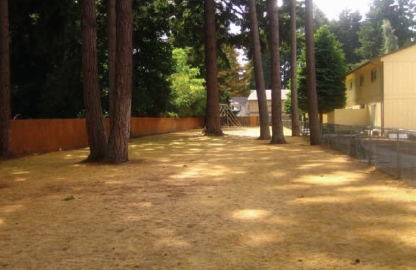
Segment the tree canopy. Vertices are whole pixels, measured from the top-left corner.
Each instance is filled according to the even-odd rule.
[[[204,85],[206,81],[198,76],[201,74],[198,68],[192,67],[188,64],[188,56],[185,49],[178,49],[173,49],[173,58],[175,61],[175,72],[171,75],[172,93],[173,100],[171,105],[172,107],[171,116],[178,117],[202,117],[205,113],[205,108],[206,94]]]
[[[315,33],[315,57],[317,93],[318,97],[318,110],[321,115],[329,112],[337,108],[343,108],[346,100],[345,91],[345,79],[346,69],[344,52],[342,50],[340,42],[336,39],[335,35],[331,33],[328,26],[323,26]],[[299,63],[298,78],[299,102],[299,108],[306,113],[308,107],[307,96],[307,83],[306,60],[306,53],[302,52]]]
[[[60,1],[44,0],[14,0],[9,2],[10,70],[11,117],[26,118],[69,118],[85,116],[82,80],[81,1],[64,0]],[[206,73],[204,58],[204,21],[203,2],[199,1],[132,0],[133,10],[133,73],[132,116],[140,116],[180,115],[180,108],[174,106],[178,94],[172,80],[172,75],[177,73],[177,64],[172,53],[175,49],[185,49],[188,68],[198,68],[198,75],[193,75],[195,80],[205,79]],[[402,48],[415,41],[416,35],[415,2],[411,0],[373,0],[368,14],[361,14],[347,10],[343,11],[337,20],[329,21],[321,11],[315,7],[314,16],[315,29],[327,24],[339,41],[345,54],[345,63],[351,68],[360,63],[387,52]],[[250,88],[254,89],[254,80],[251,72],[252,61],[246,67],[237,62],[235,48],[244,48],[250,60],[253,52],[249,39],[248,9],[246,1],[239,0],[215,1],[215,16],[218,64],[218,79],[221,102],[226,102],[230,96],[240,95],[245,96]],[[104,116],[109,116],[109,73],[107,40],[107,1],[96,1],[97,9],[97,50],[100,91]],[[282,83],[287,88],[291,69],[290,58],[290,1],[284,1],[279,8],[279,30]],[[259,28],[259,35],[266,88],[271,88],[270,59],[270,48],[267,41],[268,23],[266,8],[266,1],[255,1]],[[305,1],[296,1],[298,56],[305,46]],[[236,34],[229,31],[232,25],[240,26],[242,30]],[[248,77],[251,81],[251,87],[247,86]]]

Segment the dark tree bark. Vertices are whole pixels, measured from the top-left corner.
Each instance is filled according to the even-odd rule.
[[[300,136],[300,125],[298,104],[297,81],[297,48],[296,25],[296,0],[291,0],[290,6],[291,5],[290,9],[291,25],[291,104],[291,114],[292,136]]]
[[[318,145],[322,143],[321,131],[319,121],[318,105],[316,85],[315,55],[314,49],[315,47],[314,43],[313,18],[313,0],[305,0],[305,7],[306,11],[305,18],[305,27],[306,49],[307,82],[308,114],[309,119],[310,139],[310,145]]]
[[[268,113],[266,92],[265,91],[264,74],[261,57],[261,49],[260,45],[258,25],[257,18],[256,5],[255,0],[249,0],[249,12],[250,28],[253,53],[253,58],[255,78],[255,82],[258,101],[259,111],[260,133],[259,139],[263,140],[267,140],[271,138],[269,125],[268,120]]]
[[[108,23],[107,29],[108,33],[108,59],[109,81],[109,107],[110,123],[114,112],[114,102],[113,104],[114,97],[113,97],[115,86],[115,74],[116,52],[116,12],[115,8],[116,2],[115,0],[108,0],[108,6],[107,13],[108,19],[107,23]]]
[[[82,0],[82,67],[83,77],[84,99],[86,123],[87,132],[90,150],[90,153],[85,162],[92,162],[101,161],[106,158],[107,150],[107,138],[102,109],[101,104],[101,98],[99,86],[97,50],[96,46],[97,34],[96,11],[95,0]]]
[[[216,37],[215,14],[215,0],[204,0],[204,6],[205,10],[204,14],[205,28],[205,54],[206,76],[207,97],[206,118],[205,134],[219,136],[223,135],[221,127],[219,100],[219,92],[217,74],[217,52]]]
[[[116,164],[123,163],[128,161],[128,146],[130,135],[131,106],[132,92],[132,54],[133,50],[132,43],[133,18],[132,9],[132,0],[118,0],[116,3],[116,33],[117,41],[116,45],[117,49],[116,60],[115,87],[113,97],[114,115],[113,113],[110,129],[110,133],[108,151],[107,162]]]
[[[10,105],[10,66],[9,43],[9,27],[8,4],[8,0],[0,0],[0,157],[6,157],[8,158],[13,156],[11,148],[10,120],[11,116]]]
[[[278,8],[277,0],[268,0],[268,12],[270,23],[270,27],[269,31],[270,39],[271,63],[271,74],[272,108],[272,133],[271,144],[286,144],[284,134],[282,119],[282,110],[281,87],[280,58],[279,33]]]

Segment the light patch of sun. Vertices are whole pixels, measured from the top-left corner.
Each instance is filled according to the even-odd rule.
[[[402,202],[407,202],[416,203],[416,199],[415,192],[407,191],[399,188],[377,185],[370,185],[372,186],[356,187],[347,187],[340,189],[340,191],[349,192],[363,192],[367,194],[374,199],[383,200]]]
[[[365,185],[367,186],[355,187],[348,187],[340,188],[339,191],[350,192],[369,192],[381,193],[400,192],[400,190],[396,189],[392,188],[394,187],[390,187],[379,185]]]
[[[0,208],[0,211],[3,212],[7,213],[14,212],[19,210],[24,206],[22,205],[7,205],[9,206],[4,206]]]
[[[17,175],[25,174],[29,174],[29,172],[27,171],[15,171],[17,172],[13,172],[12,174]]]
[[[416,205],[414,204],[412,204],[406,207],[411,211],[412,211],[416,212]]]
[[[3,225],[4,224],[4,220],[0,218],[0,225]]]
[[[142,203],[138,203],[139,208],[140,207],[144,207],[145,208],[153,206],[154,205],[150,202],[140,202]]]
[[[295,204],[302,203],[342,203],[347,202],[347,199],[333,196],[320,196],[318,197],[306,197],[298,198],[292,202]]]
[[[384,200],[400,202],[410,202],[415,203],[416,201],[415,194],[413,193],[408,193],[402,190],[401,190],[394,188],[387,188],[387,187],[383,190],[378,190],[378,192],[373,191],[371,195],[370,196],[376,199],[380,199],[384,201]]]
[[[105,184],[111,184],[109,185],[120,184],[124,183],[121,181],[110,180],[112,181],[106,181]]]
[[[26,178],[18,178],[14,180],[17,182],[23,182],[27,180]]]
[[[181,179],[205,176],[215,177],[216,176],[221,176],[226,172],[226,168],[222,166],[214,166],[209,170],[204,169],[206,168],[192,167],[188,167],[187,165],[183,165],[183,167],[188,168],[184,171],[176,175],[171,176],[171,178]]]
[[[308,163],[310,164],[306,164],[299,166],[299,168],[304,169],[313,168],[323,166],[323,164],[321,163]]]
[[[256,247],[262,246],[276,242],[277,240],[275,235],[266,233],[261,233],[255,234],[253,233],[248,235],[247,244],[248,245]]]
[[[294,182],[319,185],[330,186],[343,185],[354,182],[359,181],[359,178],[355,175],[351,173],[346,174],[345,172],[336,172],[338,173],[334,173],[327,175],[318,175],[304,176],[296,180],[294,180]]]
[[[179,248],[185,248],[191,246],[189,245],[191,244],[186,241],[177,237],[169,237],[167,238],[166,238],[156,241],[155,246],[158,248],[168,247]]]
[[[303,190],[308,189],[312,186],[311,185],[301,184],[289,184],[285,185],[281,185],[273,187],[272,189],[281,190]]]
[[[269,216],[270,214],[270,212],[266,210],[260,209],[245,209],[241,210],[238,210],[233,212],[231,216],[232,216],[233,219],[239,220],[243,220],[247,221],[254,220],[263,219]]]
[[[405,229],[401,229],[399,234],[392,228],[391,230],[385,229],[377,229],[373,228],[363,231],[364,234],[372,238],[381,243],[387,241],[388,241],[389,245],[396,245],[399,247],[403,246],[410,247],[416,247],[416,234],[412,228]]]

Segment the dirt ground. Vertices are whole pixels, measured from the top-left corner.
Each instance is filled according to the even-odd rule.
[[[31,156],[0,162],[0,269],[202,269],[266,269],[416,269],[416,191],[414,183],[397,180],[362,163],[323,147],[310,146],[305,139],[288,137],[286,145],[272,145],[255,139],[258,135],[258,128],[225,128],[225,137],[205,137],[198,130],[132,139],[130,149],[130,162],[122,165],[87,165],[78,163],[88,155],[88,149],[71,150]]]

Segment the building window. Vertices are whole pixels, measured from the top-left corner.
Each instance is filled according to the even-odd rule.
[[[377,74],[376,69],[372,69],[374,70],[371,70],[371,82],[375,82],[377,77]]]
[[[359,79],[360,85],[361,86],[365,85],[364,84],[364,75],[361,74]]]
[[[351,90],[353,87],[353,82],[351,78],[349,81],[349,89]]]

